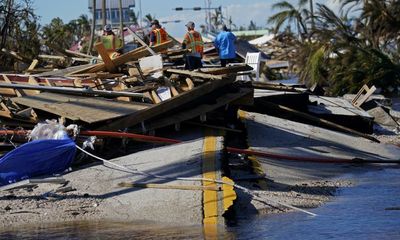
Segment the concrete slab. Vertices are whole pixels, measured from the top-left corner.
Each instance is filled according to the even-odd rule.
[[[242,111],[240,115],[245,123],[248,133],[248,143],[251,149],[260,151],[285,155],[318,158],[316,157],[353,158],[391,160],[399,159],[400,153],[400,148],[392,145],[378,144],[364,139],[325,129],[270,116]],[[337,176],[354,170],[347,165],[318,163],[308,163],[288,161],[280,161],[263,158],[257,158],[263,167],[266,173],[268,178],[281,182],[289,183],[301,180],[318,179]]]
[[[124,188],[118,187],[118,183],[125,182],[154,183],[159,184],[195,186],[202,187],[202,181],[196,182],[156,179],[147,176],[137,175],[122,171],[118,171],[115,167],[101,165],[97,165],[64,175],[64,177],[75,190],[67,193],[55,193],[51,191],[56,187],[48,185],[41,185],[36,189],[30,191],[20,190],[16,192],[0,192],[0,220],[4,226],[28,223],[77,221],[83,220],[145,221],[179,225],[201,225],[203,221],[203,191],[199,190],[158,189],[154,188]],[[204,150],[204,134],[192,134],[190,142],[151,149],[115,159],[111,162],[134,169],[171,178],[181,177],[190,178],[202,178],[202,163],[205,155]],[[207,156],[212,156],[219,161],[223,147],[223,138],[216,136],[214,152],[207,152]]]

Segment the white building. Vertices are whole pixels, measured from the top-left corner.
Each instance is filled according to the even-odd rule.
[[[106,0],[106,15],[107,23],[115,26],[120,24],[119,23],[120,19],[119,14],[119,0]],[[130,23],[131,25],[130,18],[131,17],[129,17],[135,6],[135,0],[122,0],[122,18],[124,23],[129,25]],[[102,0],[97,0],[96,3],[95,11],[96,25],[101,27],[102,23]],[[93,13],[93,2],[92,0],[88,0],[88,4],[90,12]]]

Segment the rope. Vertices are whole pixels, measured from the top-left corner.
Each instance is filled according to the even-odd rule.
[[[295,207],[288,204],[283,203],[263,197],[261,197],[256,193],[252,190],[236,184],[218,180],[203,178],[193,178],[171,177],[167,177],[149,173],[135,169],[133,169],[114,163],[110,161],[97,156],[87,151],[76,145],[76,148],[88,155],[104,163],[104,164],[108,164],[126,172],[134,174],[138,174],[159,179],[166,180],[177,180],[184,181],[201,182],[205,181],[207,182],[211,182],[219,184],[225,184],[241,190],[251,196],[256,200],[265,203],[266,200],[274,204],[279,205],[295,210],[305,213],[312,216],[318,216],[313,213],[300,208]]]

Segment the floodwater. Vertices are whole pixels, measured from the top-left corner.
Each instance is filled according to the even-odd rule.
[[[245,219],[239,222],[238,227],[232,229],[237,239],[319,239],[361,239],[365,240],[372,239],[400,239],[400,170],[395,168],[369,172],[355,176],[358,182],[356,186],[341,189],[338,196],[331,202],[317,209],[311,210],[319,216],[312,217],[299,213],[282,214],[268,217],[256,217],[252,219]]]
[[[313,217],[300,213],[290,213],[239,219],[236,225],[219,230],[219,239],[364,239],[400,239],[400,168],[384,168],[350,176],[345,176],[346,179],[358,179],[355,186],[341,189],[336,197],[332,201],[317,209],[311,210],[319,216]],[[204,239],[202,227],[183,227],[161,226],[145,223],[84,223],[83,222],[59,225],[47,225],[33,226],[15,229],[0,230],[0,239],[138,239]]]

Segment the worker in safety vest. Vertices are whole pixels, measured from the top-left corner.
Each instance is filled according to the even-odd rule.
[[[155,46],[163,43],[168,41],[168,33],[162,28],[161,27],[158,20],[153,20],[151,23],[152,30],[150,33],[150,46]]]
[[[185,55],[186,65],[185,63],[185,68],[190,70],[197,69],[202,67],[202,62],[201,60],[203,56],[204,47],[204,43],[202,39],[202,37],[200,33],[194,30],[195,28],[195,23],[191,21],[190,21],[185,25],[187,28],[187,33],[185,34],[182,46],[183,49],[188,49],[189,52]]]
[[[112,59],[120,55],[117,51],[123,46],[122,41],[122,40],[115,35],[110,24],[106,24],[108,25],[105,25],[103,30],[103,34],[101,38],[101,41],[106,49],[109,55]]]

